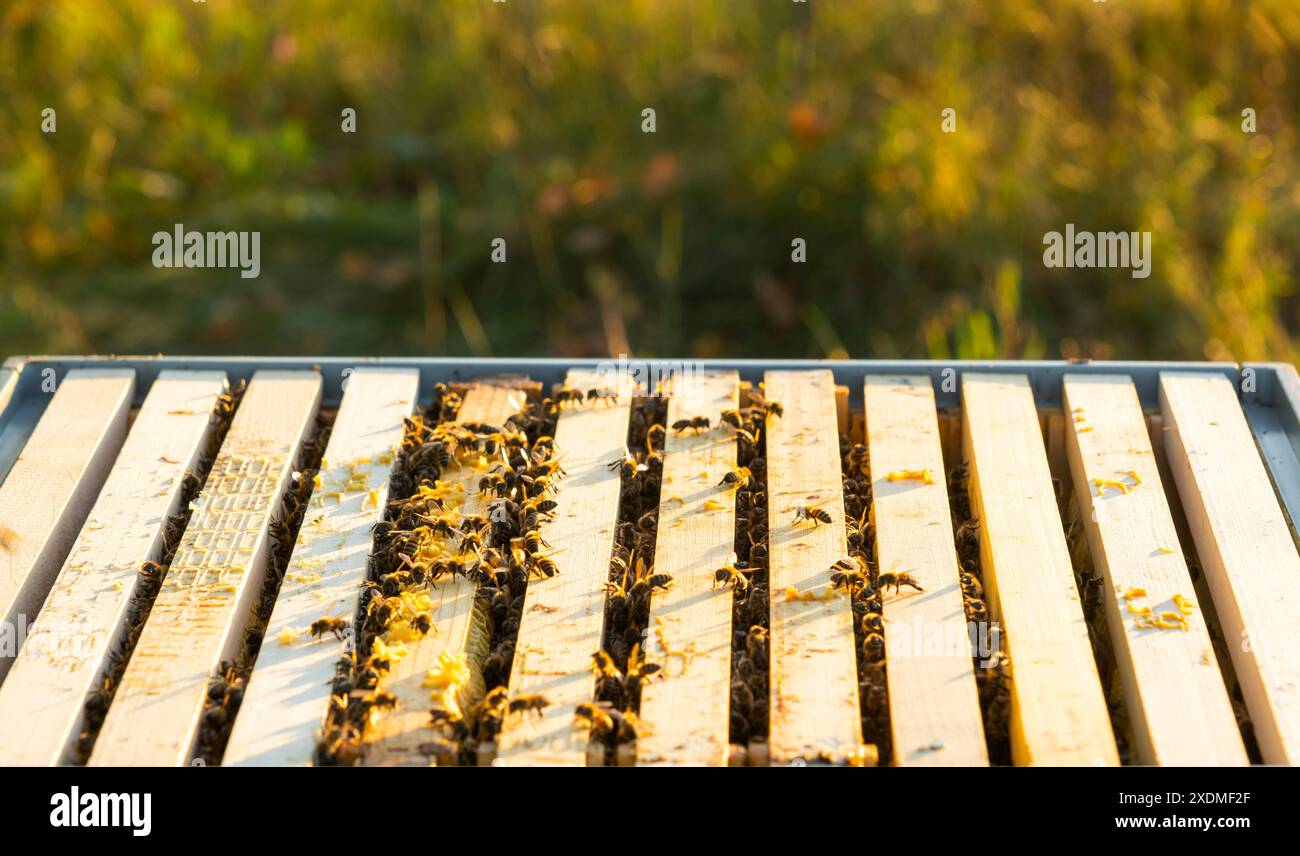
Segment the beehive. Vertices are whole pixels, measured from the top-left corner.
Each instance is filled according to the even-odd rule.
[[[841,362],[628,364],[548,361],[31,358],[8,361],[0,387],[0,764],[739,765],[830,763],[911,765],[1292,763],[1300,752],[1300,561],[1292,522],[1300,497],[1300,383],[1290,365]]]

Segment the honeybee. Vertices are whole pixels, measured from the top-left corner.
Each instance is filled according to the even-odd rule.
[[[484,546],[482,534],[476,530],[463,533],[460,543],[457,548],[457,555],[464,556],[474,553],[481,553]]]
[[[758,446],[758,433],[751,434],[748,430],[738,429],[735,432],[735,436],[743,455],[756,453]]]
[[[573,389],[566,386],[556,392],[554,398],[555,403],[562,406],[567,403],[579,403],[583,401],[585,397],[584,391],[577,389]]]
[[[555,476],[565,476],[565,471],[559,460],[543,460],[532,463],[528,468],[526,474],[530,477],[537,481],[547,481]]]
[[[645,472],[649,469],[645,464],[641,464],[625,447],[623,456],[608,463],[607,468],[611,470],[621,470],[621,477],[630,479],[641,473]]]
[[[980,527],[979,518],[973,517],[958,525],[954,535],[955,546],[958,557],[965,561],[978,561],[980,554]]]
[[[456,519],[454,515],[444,515],[433,520],[430,526],[430,533],[436,537],[450,540],[459,530],[455,528]]]
[[[442,470],[452,467],[454,460],[454,441],[449,440],[448,442],[438,441],[433,441],[423,446],[413,454],[413,461],[418,463],[430,460],[437,469]]]
[[[614,720],[606,710],[596,704],[590,703],[581,703],[576,706],[574,712],[576,723],[589,729],[594,736],[603,737],[613,731],[615,724]]]
[[[609,653],[602,649],[592,654],[593,666],[593,671],[598,682],[604,680],[613,679],[622,681],[622,674]]]
[[[750,627],[746,637],[746,653],[749,658],[756,661],[763,661],[766,657],[766,650],[768,645],[769,635],[768,629],[760,625],[755,624]]]
[[[753,406],[762,412],[765,420],[773,416],[780,418],[784,416],[784,410],[782,405],[778,402],[766,400],[762,395],[756,393],[752,395]]]
[[[714,588],[719,585],[730,586],[735,593],[746,592],[750,586],[750,582],[744,570],[736,567],[736,555],[733,551],[727,564],[714,571]]]
[[[480,479],[478,486],[479,493],[484,495],[491,494],[500,496],[506,494],[506,480],[504,475],[500,473],[491,473]]]
[[[497,686],[491,690],[478,702],[470,709],[469,713],[472,720],[482,721],[486,720],[493,721],[498,725],[510,707],[507,698],[507,690],[505,686]]]
[[[955,519],[964,520],[972,516],[969,493],[969,468],[964,462],[955,466],[948,474],[947,482],[951,508]]]
[[[463,516],[461,523],[461,529],[465,532],[472,532],[485,533],[489,531],[491,527],[491,523],[486,516],[477,514]]]
[[[531,555],[530,558],[532,560],[533,568],[546,578],[552,578],[558,574],[558,567],[554,561],[547,556]]]
[[[860,517],[856,520],[851,521],[847,529],[846,537],[848,545],[853,552],[862,551],[873,539],[871,522],[867,518],[870,508],[864,508]]]
[[[869,581],[867,565],[860,557],[852,556],[838,561],[831,566],[830,580],[833,587],[842,588],[850,592],[855,593],[866,587]]]
[[[640,684],[649,679],[661,669],[660,664],[647,663],[639,643],[635,643],[628,658],[628,666],[627,681],[630,686],[639,689]]]
[[[347,618],[326,616],[317,620],[310,625],[309,632],[312,638],[322,637],[326,633],[332,633],[338,639],[342,641],[350,626],[350,622]]]
[[[882,591],[893,585],[896,594],[900,592],[902,586],[907,585],[918,591],[924,591],[912,574],[905,572],[885,572],[880,574],[876,581],[877,587]]]
[[[430,569],[431,578],[436,581],[445,575],[458,576],[469,578],[473,576],[478,567],[479,562],[473,559],[449,558],[444,558],[434,562]]]
[[[859,443],[854,445],[845,456],[844,461],[844,468],[846,472],[863,475],[868,474],[868,447],[864,444]]]
[[[717,485],[719,487],[724,487],[730,491],[737,491],[750,485],[752,481],[752,472],[746,467],[736,467],[727,473]]]
[[[600,400],[612,402],[617,400],[618,396],[617,391],[607,388],[592,388],[587,391],[586,398],[588,402]]]
[[[865,636],[862,643],[862,650],[865,659],[869,662],[877,662],[883,658],[885,654],[885,641],[883,635],[873,632]]]
[[[673,423],[672,428],[676,433],[682,433],[688,430],[694,430],[697,434],[704,430],[708,430],[711,425],[711,421],[709,417],[701,416],[697,416],[689,419],[678,420]]]
[[[510,700],[508,707],[509,713],[531,712],[540,716],[549,703],[548,699],[542,694],[524,694]]]
[[[541,536],[540,532],[533,530],[524,535],[522,541],[525,551],[532,555],[538,553],[544,548],[550,549],[550,544]]]
[[[796,508],[792,525],[796,525],[804,521],[812,522],[814,526],[824,523],[828,524],[832,523],[832,517],[829,512],[816,506],[805,505],[801,505]]]
[[[743,429],[743,418],[740,410],[734,409],[730,409],[722,412],[719,420],[720,424],[724,424],[738,430]]]
[[[558,507],[558,502],[551,499],[533,498],[520,503],[527,513],[535,513],[541,515],[551,515]]]
[[[638,578],[628,590],[628,594],[633,597],[645,597],[660,589],[667,589],[671,587],[673,580],[672,574],[663,573],[659,574],[648,574]]]

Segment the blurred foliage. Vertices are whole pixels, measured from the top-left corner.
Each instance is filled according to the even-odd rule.
[[[1300,165],[1295,121],[1300,93],[1300,10],[1293,0],[912,2],[748,0],[446,0],[251,2],[3,0],[0,12],[0,352],[330,353],[708,356],[1294,358],[1300,307],[1292,285],[1300,258]],[[262,277],[246,281],[235,271],[154,269],[150,236],[178,222],[190,229],[261,230]],[[1155,263],[1146,281],[1121,270],[1048,270],[1042,265],[1043,235],[1072,221],[1082,230],[1152,230]],[[509,264],[489,262],[494,237],[507,239]],[[807,239],[807,263],[791,263],[792,238]],[[41,133],[43,108],[57,109],[57,134]],[[343,108],[356,108],[358,133],[340,131]],[[956,109],[957,133],[941,132],[941,110]],[[1242,133],[1242,109],[1257,111],[1258,133]],[[657,133],[641,132],[643,108],[656,109]]]

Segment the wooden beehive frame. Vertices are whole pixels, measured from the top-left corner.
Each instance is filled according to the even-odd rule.
[[[1208,364],[844,363],[702,363],[704,383],[669,400],[670,421],[722,410],[758,381],[788,410],[768,430],[771,555],[771,735],[760,747],[730,747],[725,741],[731,594],[709,584],[715,554],[725,555],[733,517],[706,489],[736,453],[725,432],[672,438],[663,464],[678,485],[661,493],[659,567],[680,582],[653,600],[649,657],[670,657],[676,633],[691,645],[690,672],[665,672],[641,697],[643,737],[615,762],[712,764],[859,760],[863,757],[849,600],[782,596],[813,590],[834,557],[845,556],[834,434],[850,432],[870,450],[879,570],[913,573],[926,591],[884,598],[884,619],[892,624],[962,622],[943,481],[900,484],[897,472],[943,471],[967,461],[991,608],[1007,630],[1013,662],[1025,658],[1013,684],[1011,747],[1015,763],[1116,763],[1116,745],[1079,606],[1060,517],[1071,489],[1104,590],[1110,638],[1140,763],[1242,763],[1246,758],[1202,615],[1217,615],[1251,714],[1263,761],[1293,764],[1300,753],[1300,707],[1276,688],[1300,678],[1300,644],[1284,617],[1300,594],[1259,582],[1271,567],[1300,565],[1292,519],[1300,506],[1300,382],[1291,366]],[[242,615],[259,584],[267,528],[317,409],[344,407],[327,458],[367,461],[367,491],[337,491],[336,510],[319,512],[339,545],[304,530],[266,635],[294,632],[324,597],[346,612],[364,575],[365,532],[380,513],[400,425],[433,382],[451,382],[466,400],[459,421],[501,423],[541,387],[593,387],[610,377],[597,361],[95,359],[11,360],[0,372],[0,471],[17,504],[0,518],[19,522],[11,613],[32,613],[53,586],[44,615],[86,593],[85,558],[98,562],[94,521],[110,514],[139,544],[112,561],[148,561],[177,474],[158,471],[159,516],[137,523],[123,513],[139,512],[125,487],[107,489],[89,509],[124,441],[126,406],[144,403],[126,447],[175,438],[165,461],[192,460],[203,440],[173,407],[147,422],[149,393],[164,397],[165,383],[190,383],[199,397],[213,378],[254,379],[199,508],[211,507],[211,532],[194,523],[174,568],[196,567],[193,584],[178,573],[140,640],[148,667],[127,668],[91,763],[188,763],[206,680],[243,631]],[[548,530],[560,574],[530,584],[508,694],[544,693],[552,702],[538,717],[507,717],[500,739],[479,758],[503,764],[582,764],[594,758],[572,711],[592,697],[590,654],[600,643],[605,574],[617,506],[618,474],[604,466],[627,434],[630,387],[609,404],[563,412],[556,433],[570,485]],[[988,761],[969,659],[926,655],[886,635],[894,763],[981,764]],[[321,649],[264,648],[225,756],[228,763],[308,763],[328,696],[294,697],[289,689],[308,675],[320,687],[337,655]],[[422,677],[444,649],[475,655],[475,587],[463,579],[437,588],[439,634],[418,645],[386,683],[398,700],[396,711],[377,721],[366,762],[426,764]],[[28,522],[17,514],[33,458],[65,454],[42,439],[69,420],[89,429],[58,515]],[[43,682],[37,658],[24,655],[0,691],[0,720],[20,727]],[[67,703],[69,714],[23,748],[35,763],[67,761],[81,711]],[[1209,588],[1201,611],[1174,524],[1184,517]],[[241,550],[237,580],[204,576],[211,545]],[[832,510],[836,526],[800,528],[786,519],[805,502]],[[1243,508],[1266,534],[1268,558],[1238,545]],[[104,642],[63,693],[74,699],[98,672]],[[102,594],[106,641],[115,637],[124,598]],[[211,616],[178,647],[170,615],[191,627],[195,615]],[[1144,598],[1173,620],[1173,632],[1144,618]],[[117,384],[103,396],[69,394],[77,383]],[[125,451],[108,484],[130,482]],[[85,545],[64,562],[78,529]],[[479,473],[464,474],[469,496]]]

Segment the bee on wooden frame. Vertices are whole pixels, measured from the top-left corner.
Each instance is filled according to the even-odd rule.
[[[562,406],[566,404],[582,402],[586,397],[585,393],[582,390],[570,388],[566,386],[556,392],[554,396],[554,400],[556,404]]]
[[[526,712],[542,716],[544,710],[550,703],[546,696],[539,694],[524,694],[511,699],[508,704],[508,713],[513,714]]]
[[[350,622],[347,618],[326,616],[316,620],[310,625],[309,632],[312,638],[318,638],[327,633],[331,633],[341,642],[350,627]]]
[[[709,417],[701,416],[696,416],[691,418],[678,420],[672,424],[672,429],[677,433],[683,433],[688,430],[692,430],[697,434],[710,428],[711,424]]]
[[[764,421],[773,416],[780,418],[784,416],[784,408],[779,402],[766,400],[761,394],[755,392],[751,394],[751,398],[752,406],[762,413]]]
[[[819,507],[814,505],[800,505],[795,509],[794,518],[791,525],[797,525],[802,522],[806,521],[811,522],[815,526],[819,525],[823,523],[829,524],[834,521],[830,513]]]
[[[896,594],[900,592],[902,586],[906,585],[922,593],[924,589],[910,572],[903,571],[901,572],[888,572],[880,573],[876,580],[876,586],[880,591],[884,591],[893,586]]]

